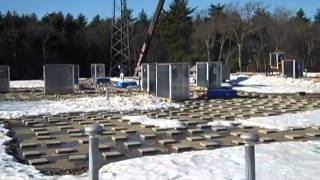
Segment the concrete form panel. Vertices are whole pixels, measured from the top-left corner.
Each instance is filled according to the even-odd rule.
[[[0,93],[6,93],[10,91],[10,68],[9,66],[1,65],[0,68]]]
[[[230,80],[230,68],[227,66],[223,65],[222,68],[222,81]]]
[[[156,64],[148,64],[147,69],[147,80],[148,78],[147,82],[148,82],[147,88],[147,92],[151,93],[155,93],[156,91]]]
[[[170,96],[170,92],[169,87],[170,89],[169,73],[170,65],[168,64],[157,64],[156,69],[156,95],[159,97],[169,98]]]
[[[221,87],[222,79],[222,66],[221,62],[197,62],[197,86],[201,87],[212,88],[219,88]]]
[[[208,79],[209,89],[216,88],[221,88],[222,80],[222,66],[221,62],[212,62],[208,64]]]
[[[196,64],[197,74],[196,83],[197,81],[197,86],[202,87],[208,87],[207,74],[208,67],[208,63],[206,62],[197,62]]]
[[[91,78],[95,79],[97,78],[101,78],[105,77],[105,65],[103,64],[91,64]]]
[[[299,60],[283,60],[282,63],[282,74],[287,77],[298,78],[302,78],[303,76],[304,66],[303,61]]]
[[[142,80],[141,78],[142,85],[141,83],[141,88],[143,91],[147,91],[148,87],[148,72],[147,74],[148,68],[147,69],[148,65],[149,64],[142,64],[141,67],[141,72],[142,70],[141,74]]]
[[[80,68],[79,65],[74,65],[74,84],[79,85],[80,72]]]
[[[189,70],[189,64],[184,63],[178,64],[171,64],[170,69],[170,99],[176,101],[181,101],[188,100],[190,95]]]
[[[56,64],[54,65],[44,65],[43,70],[44,74],[45,88],[45,94],[64,94],[73,93],[74,91],[74,65],[62,64]]]

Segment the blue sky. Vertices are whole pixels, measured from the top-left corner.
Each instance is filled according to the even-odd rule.
[[[44,15],[49,12],[56,11],[61,11],[65,13],[69,12],[75,15],[82,13],[88,17],[89,21],[94,15],[98,14],[104,17],[110,17],[112,13],[112,0],[0,0],[0,11],[5,12],[9,10],[13,11],[14,10],[21,14],[32,13],[36,13],[40,18]],[[315,13],[317,8],[320,8],[320,0],[254,0],[189,0],[190,6],[199,8],[197,10],[205,9],[211,4],[221,3],[222,4],[235,3],[244,4],[250,1],[261,2],[272,11],[276,7],[276,1],[279,7],[284,7],[291,10],[296,11],[300,8],[304,9],[309,17],[313,17]],[[151,16],[155,8],[158,0],[128,0],[128,7],[133,9],[135,16],[143,7]],[[167,8],[172,0],[167,0],[166,4],[166,8]]]

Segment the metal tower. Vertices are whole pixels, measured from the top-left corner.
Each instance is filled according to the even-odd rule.
[[[128,15],[127,2],[126,0],[113,0],[113,16],[112,23],[111,46],[111,55],[110,76],[113,75],[119,75],[119,72],[122,71],[126,74],[131,73],[132,67],[131,69],[130,38],[130,31],[129,26],[130,24]]]

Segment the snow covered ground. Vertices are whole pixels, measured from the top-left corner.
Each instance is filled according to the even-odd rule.
[[[23,80],[19,81],[10,81],[10,87],[13,88],[40,88],[44,87],[44,81],[40,80]]]
[[[320,114],[320,110],[313,110],[315,111],[300,112],[293,114],[294,113],[279,115],[280,116],[260,117],[253,117],[246,120],[237,120],[244,125],[247,125],[256,126],[269,129],[276,129],[282,131],[288,130],[291,128],[300,128],[298,127],[306,128],[314,126],[320,126],[320,122],[319,120]]]
[[[170,180],[174,179],[177,180],[210,180],[214,179],[221,180],[245,180],[244,161],[244,147],[233,147],[207,151],[187,152],[187,153],[156,156],[138,158],[110,164],[105,166],[100,169],[100,179],[103,180],[128,180],[149,180],[153,179]],[[316,167],[320,166],[320,142],[292,142],[288,143],[276,143],[272,144],[258,145],[256,151],[256,167],[257,179],[261,180],[278,179],[284,179],[291,180],[300,179],[317,180],[320,174],[320,169]],[[64,176],[59,180],[83,180],[87,177],[80,177]]]
[[[170,108],[176,108],[180,106],[178,104],[170,103],[165,102],[160,99],[153,96],[141,95],[137,95],[132,97],[124,97],[118,96],[110,97],[108,100],[107,97],[89,97],[74,99],[70,99],[58,101],[44,101],[46,100],[38,101],[0,101],[0,118],[10,119],[11,118],[17,118],[23,116],[48,115],[52,115],[61,113],[72,112],[84,112],[101,111],[118,112],[122,111],[143,110],[165,109]]]
[[[200,179],[204,180],[208,179],[227,180],[245,180],[244,169],[244,147],[239,147],[226,148],[214,150],[190,152],[179,154],[162,155],[138,158],[109,164],[100,169],[100,180],[147,180],[154,179],[169,180],[173,179],[180,180],[196,180]],[[320,159],[320,141],[312,142],[294,142],[280,143],[257,145],[256,154],[256,167],[257,179],[261,180],[276,179],[285,179],[290,180],[301,179],[316,180],[320,175]],[[5,136],[6,130],[0,126],[0,179],[13,180],[52,180],[56,179],[61,180],[88,180],[87,174],[79,176],[69,176],[51,177],[42,175],[32,166],[25,165],[18,163],[9,155],[5,154],[5,147],[3,143],[11,138]]]
[[[257,75],[252,76],[238,75],[232,75],[231,77],[231,81],[229,82],[232,82],[238,86],[233,89],[238,90],[249,92],[270,93],[295,93],[299,92],[314,93],[320,93],[320,84],[315,83],[313,80],[304,79],[300,79],[286,78],[278,76],[267,76],[259,74]]]
[[[185,124],[177,120],[163,119],[154,119],[150,118],[145,115],[141,115],[143,116],[125,116],[121,119],[129,120],[131,122],[138,122],[142,124],[149,125],[153,125],[157,127],[164,128],[170,128],[185,127]]]

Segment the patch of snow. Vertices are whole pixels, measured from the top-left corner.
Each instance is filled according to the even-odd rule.
[[[123,81],[122,79],[118,77],[114,77],[109,79],[111,80],[109,81],[116,82],[137,82],[135,83],[139,84],[139,79],[136,79],[125,77]]]
[[[235,90],[239,90],[248,92],[271,93],[295,93],[299,92],[314,93],[320,93],[320,84],[315,83],[313,80],[305,79],[300,79],[286,78],[279,76],[267,76],[259,74],[260,75],[255,75],[250,77],[248,76],[238,75],[230,77],[232,78],[230,79],[238,83],[236,84],[241,86],[237,87],[234,87]],[[237,81],[237,79],[244,79],[241,81]]]
[[[213,126],[222,126],[233,127],[235,123],[238,123],[238,121],[226,121],[220,120],[222,121],[218,120],[220,121],[213,121],[208,123],[208,125]]]
[[[163,119],[154,119],[150,118],[145,115],[140,115],[142,116],[125,116],[121,119],[129,120],[131,122],[138,122],[145,125],[153,125],[157,127],[164,128],[170,128],[185,127],[185,124],[177,120]]]
[[[305,73],[304,71],[304,76],[309,78],[313,78],[320,77],[320,72],[309,72]]]
[[[102,96],[100,97],[89,97],[63,100],[59,101],[44,101],[46,100],[38,101],[0,101],[0,118],[8,119],[12,118],[16,118],[24,116],[51,115],[62,113],[73,112],[90,112],[101,111],[118,112],[123,111],[146,110],[164,109],[173,108],[177,108],[180,106],[177,104],[164,102],[164,101],[160,99],[153,96],[145,95],[137,95],[132,97],[128,97],[116,96],[107,98]]]
[[[320,110],[315,110],[313,111],[301,112],[294,114],[293,113],[280,115],[279,116],[261,117],[254,117],[244,120],[240,120],[236,121],[239,122],[245,125],[255,126],[270,129],[276,129],[281,131],[285,131],[290,129],[291,128],[306,128],[314,126],[320,126],[320,122],[319,120],[320,114]]]
[[[209,180],[213,179],[222,180],[245,180],[244,157],[244,146],[228,148],[206,151],[200,151],[166,155],[145,157],[122,161],[106,165],[100,169],[100,180],[148,180],[153,179],[170,180],[174,179],[179,180]],[[288,179],[286,180],[300,179],[317,180],[320,175],[320,169],[318,168],[320,164],[320,141],[314,142],[294,142],[267,144],[256,145],[256,179],[262,180],[277,179]],[[64,176],[59,180],[85,180],[87,177]]]
[[[22,80],[20,81],[10,81],[10,88],[43,88],[44,86],[44,81],[40,80]]]

